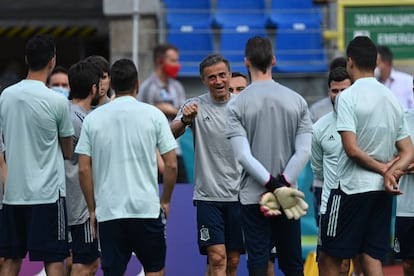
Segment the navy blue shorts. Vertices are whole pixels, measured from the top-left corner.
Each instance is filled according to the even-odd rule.
[[[365,253],[374,258],[383,261],[386,259],[386,255],[390,248],[390,234],[392,207],[392,196],[388,193],[384,191],[377,191],[347,195],[339,189],[334,189],[331,192],[328,202],[326,215],[322,216],[321,227],[321,245],[320,250],[332,256],[347,259],[355,257],[358,253]]]
[[[280,269],[287,275],[298,275],[298,273],[303,273],[303,266],[301,242],[301,235],[300,220],[288,220],[285,215],[274,217],[265,217],[260,210],[260,205],[256,204],[250,205],[241,205],[241,218],[243,230],[245,237],[245,246],[248,257],[247,264],[249,269],[266,269],[269,262],[271,249],[276,245],[277,255]]]
[[[238,250],[242,253],[244,253],[243,237],[240,219],[240,202],[222,202],[200,201],[196,201],[197,213],[198,239],[199,250],[202,255],[207,255],[207,247],[212,245],[223,244],[226,246],[226,250]]]
[[[396,217],[395,226],[395,232],[394,249],[393,247],[394,253],[395,258],[404,260],[409,259],[414,259],[414,217]]]
[[[106,276],[111,275],[117,276],[121,275],[125,272],[132,253],[134,252],[146,272],[157,272],[162,270],[165,266],[166,249],[165,230],[166,220],[163,212],[160,212],[160,216],[155,219],[120,219],[101,222],[98,224],[100,245],[101,249],[101,257],[102,269]]]
[[[70,234],[72,239],[70,243],[72,254],[72,262],[75,263],[86,264],[90,264],[100,257],[100,253],[98,247],[98,243],[97,239],[94,239],[92,233],[92,227],[89,218],[84,224],[70,226]]]
[[[26,205],[12,205],[4,204],[3,206],[0,227],[0,256],[7,258],[24,258],[29,251],[30,261],[56,262],[60,262],[69,256],[69,249],[67,233],[67,223],[65,199],[61,198],[54,203],[50,204]]]

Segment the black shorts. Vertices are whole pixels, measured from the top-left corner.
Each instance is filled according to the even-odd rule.
[[[98,243],[97,239],[94,239],[92,233],[92,227],[89,218],[84,224],[70,226],[70,233],[72,240],[70,243],[72,254],[72,262],[75,263],[86,264],[90,264],[100,257],[100,253],[98,247]]]
[[[165,230],[166,219],[162,210],[159,217],[155,219],[120,219],[101,222],[98,225],[101,250],[101,257],[102,269],[105,275],[121,275],[125,272],[132,253],[136,255],[146,272],[157,272],[162,270],[165,266],[166,249]]]
[[[394,245],[393,249],[395,258],[404,260],[409,259],[414,259],[414,217],[396,217],[395,226],[395,236]]]
[[[361,253],[365,253],[374,258],[383,261],[386,259],[386,255],[390,247],[390,235],[392,204],[392,196],[388,193],[384,191],[376,191],[347,195],[339,189],[333,189],[328,200],[327,210],[321,221],[320,231],[321,237],[321,243],[320,250],[330,255],[346,259],[352,258]]]
[[[197,212],[198,242],[200,254],[207,255],[207,247],[211,245],[223,244],[226,246],[226,250],[238,250],[242,253],[244,253],[244,245],[240,217],[240,202],[220,202],[200,201],[196,201]]]
[[[30,261],[56,262],[60,262],[69,256],[69,249],[67,231],[67,222],[65,198],[61,197],[54,203],[48,204],[26,205],[13,205],[3,204],[0,226],[0,256],[7,258],[24,258],[29,251]]]
[[[300,220],[288,220],[285,215],[273,217],[265,217],[260,210],[260,205],[255,204],[241,206],[241,218],[243,230],[245,237],[245,244],[246,252],[248,256],[247,263],[249,269],[262,269],[267,268],[268,262],[271,257],[272,248],[276,245],[277,254],[279,266],[285,274],[303,273],[303,266],[301,242],[301,235]]]

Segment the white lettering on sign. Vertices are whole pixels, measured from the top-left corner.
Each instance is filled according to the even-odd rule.
[[[355,26],[401,26],[414,26],[414,13],[409,14],[355,14]]]
[[[378,44],[389,45],[414,45],[414,33],[378,33],[377,38]]]

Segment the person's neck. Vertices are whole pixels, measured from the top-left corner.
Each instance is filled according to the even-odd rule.
[[[29,70],[29,71],[26,78],[28,80],[35,80],[40,81],[44,83],[46,83],[49,72],[48,70],[44,69],[43,70],[35,71]]]
[[[98,105],[98,106],[101,105],[105,104],[107,100],[107,96],[105,95],[104,95],[103,96],[99,98]]]
[[[355,81],[362,78],[367,78],[374,77],[374,73],[370,71],[358,71],[354,73],[354,81]]]
[[[230,99],[231,95],[231,94],[229,91],[228,93],[220,97],[214,96],[211,92],[210,95],[213,100],[214,101],[218,103],[222,103],[226,102]]]
[[[129,96],[136,97],[136,93],[133,91],[131,92],[129,92],[116,94],[115,98],[121,98],[119,97]]]
[[[84,110],[88,112],[91,108],[91,97],[88,97],[84,99],[73,98],[72,101],[72,103],[77,105],[81,107]]]
[[[164,72],[162,68],[163,67],[158,67],[155,69],[155,73],[156,75],[166,87],[167,83],[168,85],[168,77]]]
[[[267,69],[265,73],[259,70],[251,69],[250,72],[252,82],[257,81],[272,80],[272,76],[271,69]]]

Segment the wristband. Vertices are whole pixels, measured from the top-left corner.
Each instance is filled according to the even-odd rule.
[[[291,185],[286,179],[284,174],[283,173],[278,175],[280,182],[282,182],[283,185],[287,187],[291,187]]]
[[[270,192],[273,192],[275,189],[283,187],[282,186],[280,182],[279,182],[277,178],[276,178],[271,175],[270,174],[270,178],[269,181],[265,184],[265,188]]]
[[[180,120],[185,126],[191,125],[192,122],[191,121],[189,122],[185,122],[183,118],[185,117],[182,116]]]
[[[283,174],[279,174],[276,178],[271,175],[269,181],[265,184],[265,188],[269,191],[273,193],[275,189],[283,187],[288,187],[292,186],[287,182]]]

